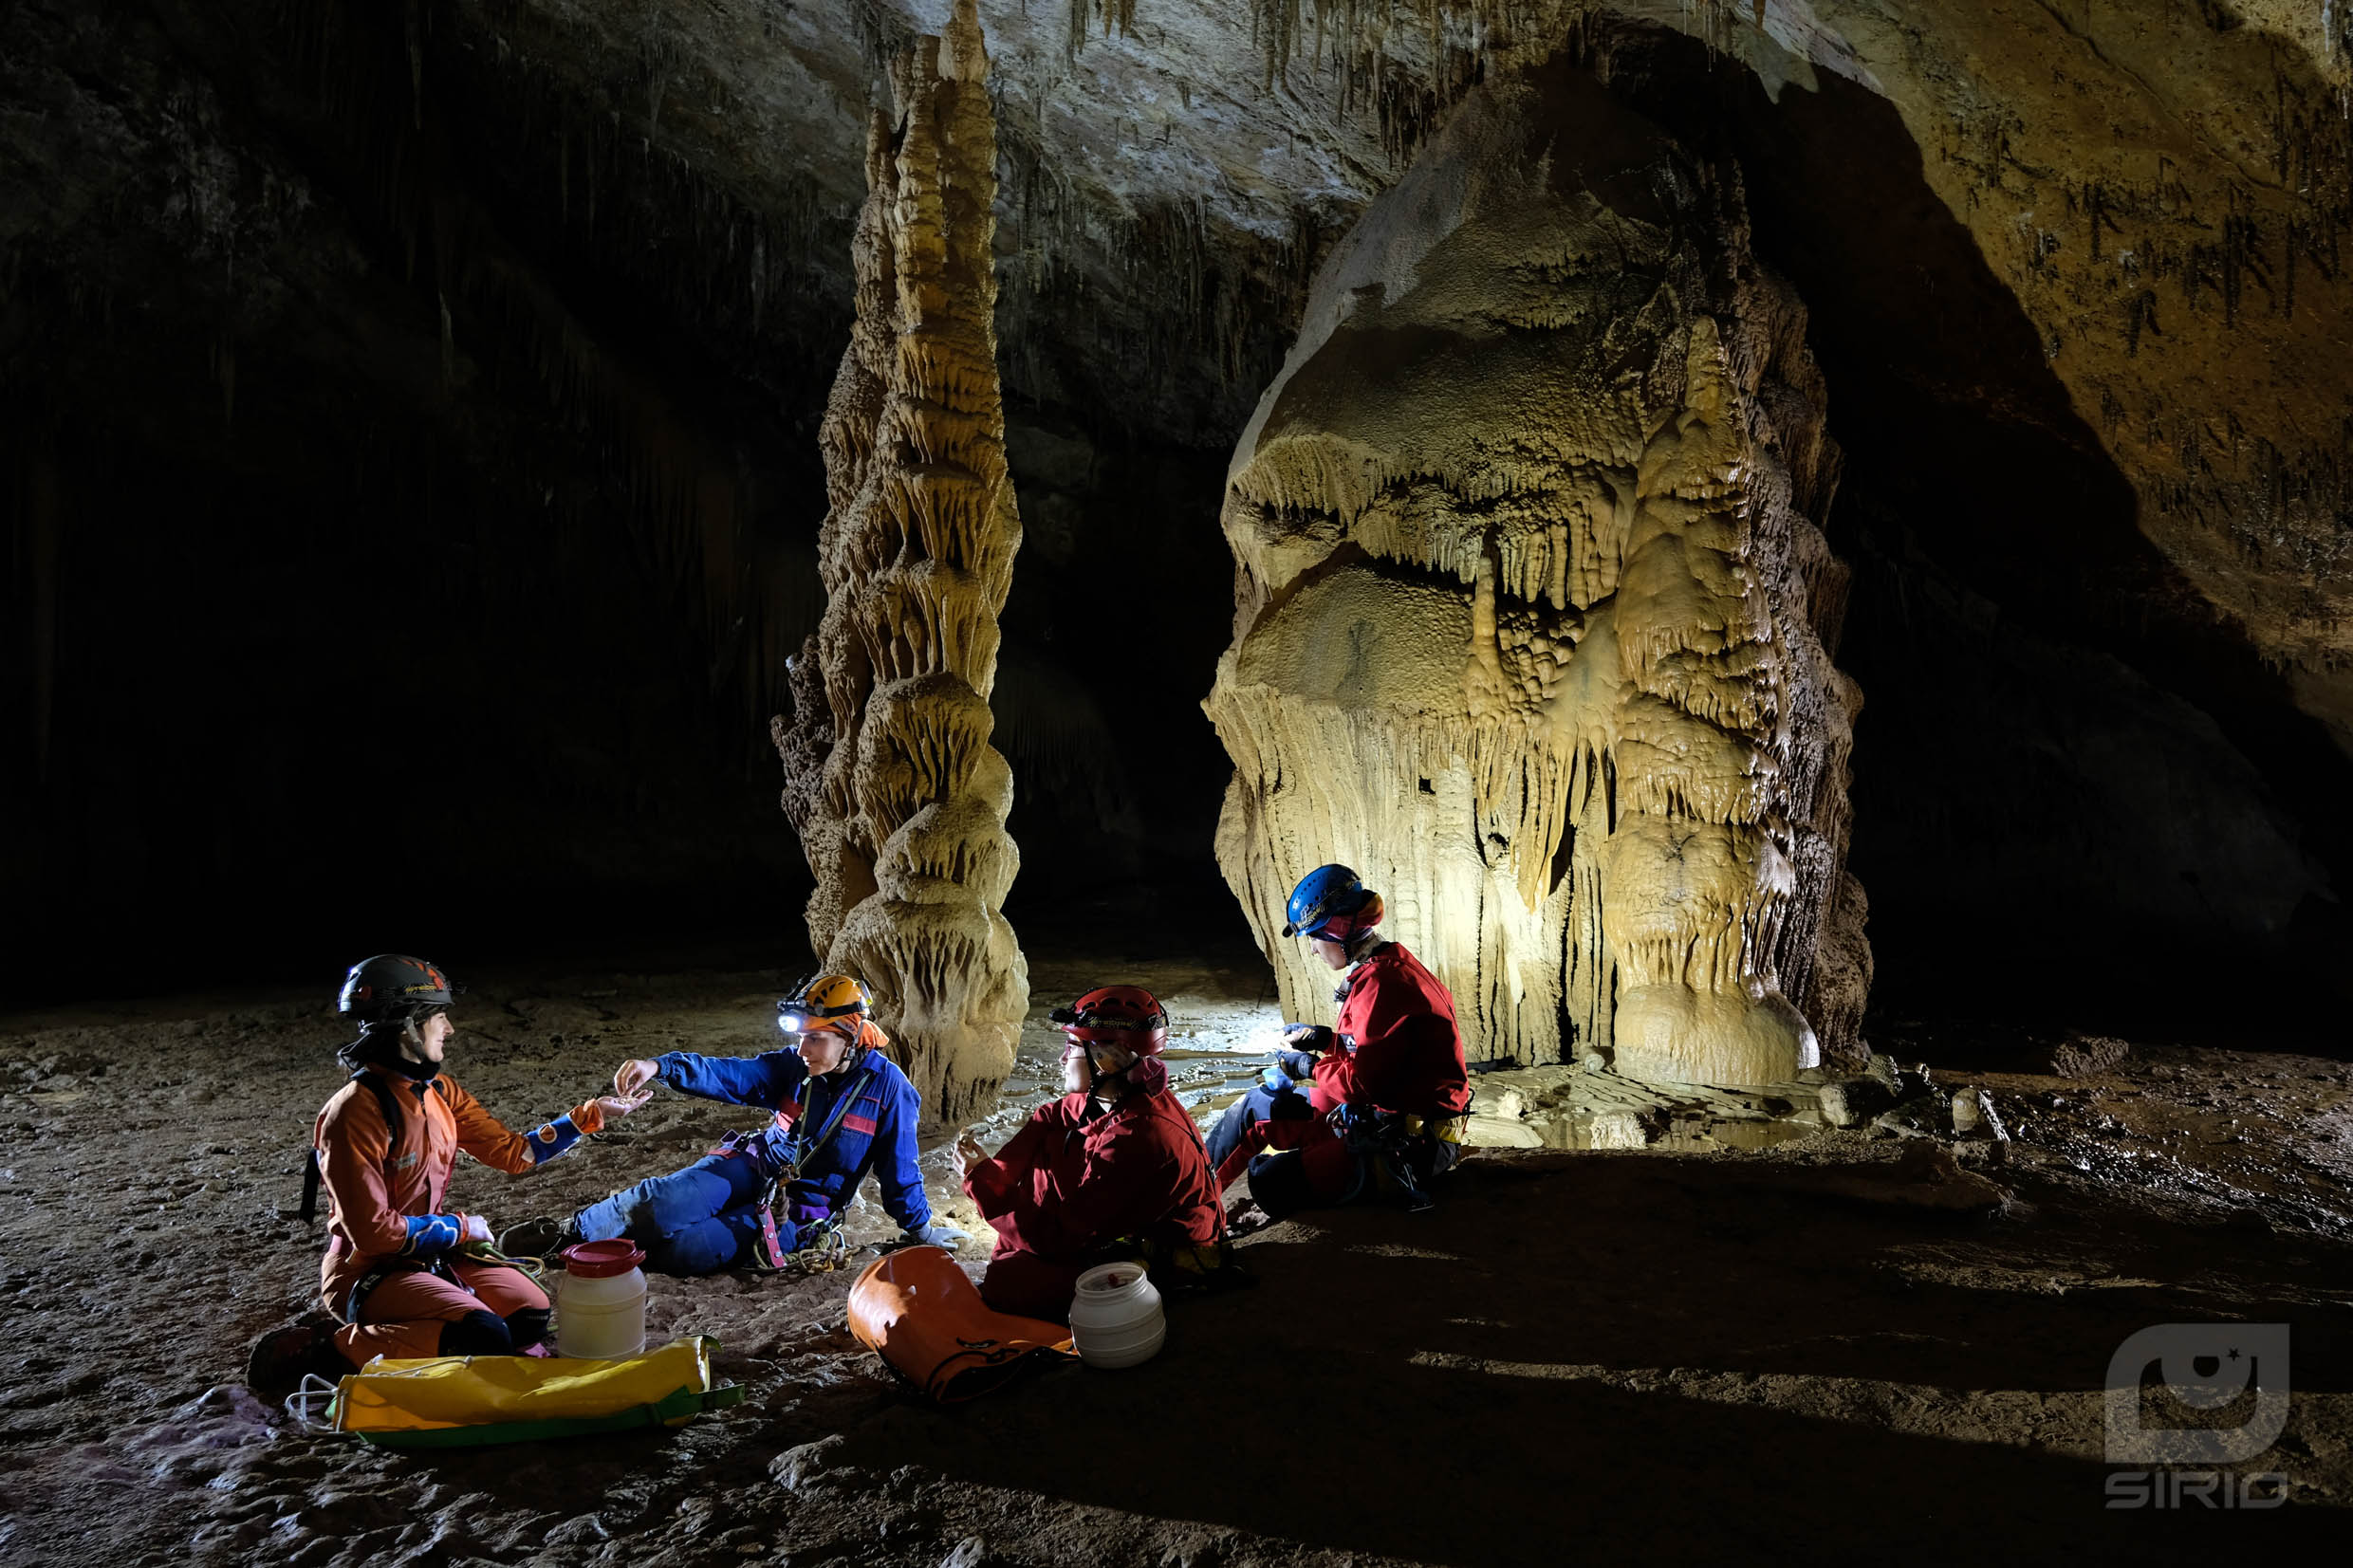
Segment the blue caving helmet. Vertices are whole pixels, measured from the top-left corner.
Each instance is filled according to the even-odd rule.
[[[1303,877],[1290,894],[1287,908],[1288,922],[1281,932],[1285,938],[1305,932],[1309,937],[1321,937],[1326,925],[1355,914],[1375,898],[1351,868],[1336,863],[1319,867]]]

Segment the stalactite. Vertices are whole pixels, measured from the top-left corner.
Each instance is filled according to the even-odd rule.
[[[830,507],[820,535],[820,566],[828,603],[821,629],[793,666],[794,719],[771,725],[787,778],[784,799],[819,884],[807,910],[813,950],[868,982],[930,1116],[954,1122],[993,1094],[1010,1068],[1028,999],[1028,967],[1000,909],[1019,864],[1006,823],[1013,776],[991,742],[998,627],[1022,531],[1005,462],[994,318],[995,137],[985,50],[973,0],[959,0],[943,37],[914,39],[890,64],[896,115],[875,115],[868,133],[868,194],[852,243],[857,314],[820,434]]]
[[[1545,1061],[1601,1048],[1639,1078],[1740,1084],[1779,1082],[1852,1042],[1869,973],[1859,893],[1844,876],[1846,754],[1859,695],[1824,649],[1843,581],[1815,525],[1837,471],[1796,296],[1749,256],[1742,194],[1608,98],[1590,74],[1560,64],[1481,89],[1325,267],[1290,360],[1242,439],[1231,473],[1223,524],[1239,566],[1237,634],[1206,706],[1236,765],[1217,841],[1221,864],[1269,950],[1293,1016],[1329,1016],[1323,985],[1276,930],[1291,880],[1324,860],[1352,863],[1387,897],[1395,931],[1453,987],[1476,1054]],[[1587,145],[1610,163],[1567,179],[1549,164]]]

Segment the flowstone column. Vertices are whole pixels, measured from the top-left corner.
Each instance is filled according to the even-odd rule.
[[[993,322],[994,127],[985,82],[989,64],[973,0],[959,0],[943,38],[919,38],[893,63],[894,117],[876,114],[868,133],[868,196],[855,232],[856,321],[820,433],[830,505],[819,544],[827,612],[793,669],[794,719],[771,725],[787,777],[784,798],[818,883],[807,911],[813,950],[875,988],[879,1015],[934,1120],[959,1121],[996,1090],[1010,1068],[1028,999],[1027,963],[1000,909],[1019,864],[1005,824],[1013,788],[1010,767],[990,743],[999,622],[1022,530],[1005,461]]]
[[[1846,575],[1812,521],[1828,506],[1838,468],[1800,303],[1751,256],[1737,177],[1695,163],[1581,69],[1561,62],[1476,89],[1398,187],[1372,207],[1319,275],[1297,345],[1235,451],[1222,517],[1238,565],[1236,636],[1205,705],[1236,764],[1218,834],[1220,862],[1276,966],[1288,1016],[1329,1018],[1328,980],[1276,936],[1291,881],[1325,860],[1350,863],[1387,896],[1393,929],[1453,987],[1473,1055],[1548,1062],[1601,1048],[1636,1078],[1737,1085],[1779,1082],[1852,1043],[1870,973],[1860,891],[1845,874],[1847,749],[1861,693],[1829,661]]]

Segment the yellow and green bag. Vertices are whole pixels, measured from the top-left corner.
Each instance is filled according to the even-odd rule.
[[[375,1360],[333,1388],[324,1417],[311,1417],[308,1405],[330,1393],[321,1379],[289,1401],[298,1418],[314,1430],[353,1433],[375,1445],[402,1448],[459,1447],[538,1440],[658,1425],[678,1426],[699,1412],[739,1404],[745,1392],[740,1386],[711,1387],[710,1356],[717,1341],[690,1336],[640,1356],[610,1360],[508,1356]]]

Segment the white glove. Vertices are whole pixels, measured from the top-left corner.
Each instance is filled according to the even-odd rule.
[[[493,1243],[492,1231],[487,1219],[480,1215],[467,1214],[462,1217],[460,1245],[478,1244],[489,1245]]]

